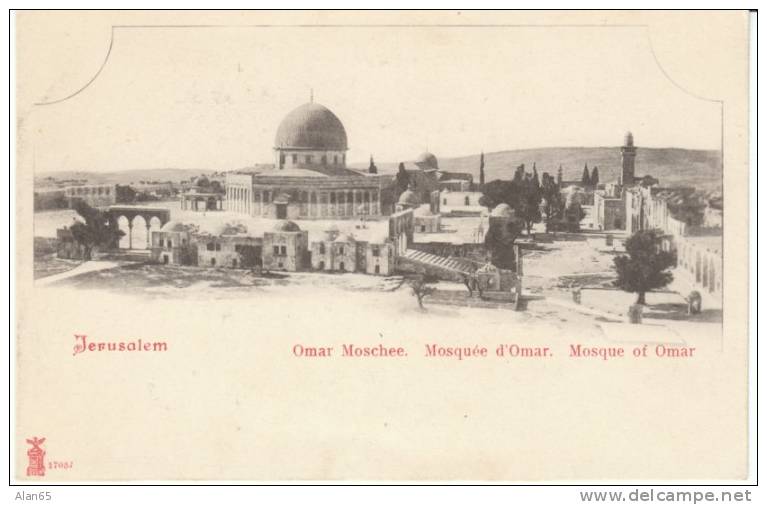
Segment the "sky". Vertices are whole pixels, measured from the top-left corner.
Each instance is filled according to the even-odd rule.
[[[349,141],[349,162],[365,162],[371,154],[380,162],[408,161],[427,149],[442,158],[505,150],[562,146],[618,146],[629,129],[638,146],[720,149],[721,106],[684,92],[666,77],[656,62],[645,30],[633,27],[431,27],[427,28],[377,27],[319,28],[315,27],[141,28],[115,28],[112,49],[99,75],[78,94],[59,103],[34,107],[28,118],[37,171],[87,170],[92,171],[162,168],[229,170],[271,161],[275,132],[284,115],[308,100],[312,88],[315,100],[332,110],[344,123]],[[50,63],[67,71],[40,70],[40,101],[53,101],[73,93],[96,75],[108,45],[108,40],[81,59],[50,49]]]

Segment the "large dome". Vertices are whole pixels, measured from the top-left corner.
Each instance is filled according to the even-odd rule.
[[[301,231],[299,226],[295,222],[287,220],[282,220],[274,224],[273,231],[278,232],[297,232]]]
[[[291,111],[282,121],[278,128],[275,143],[275,148],[282,149],[308,149],[322,151],[347,151],[347,136],[343,125],[337,116],[327,108],[317,103],[307,103]]]
[[[418,156],[418,157],[414,163],[423,169],[439,169],[437,157],[430,152],[424,152]]]

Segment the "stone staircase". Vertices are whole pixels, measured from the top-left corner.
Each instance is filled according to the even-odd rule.
[[[477,270],[477,266],[470,261],[459,258],[441,256],[413,249],[407,249],[401,258],[410,262],[415,263],[430,268],[434,268],[458,274],[464,274],[471,275]]]

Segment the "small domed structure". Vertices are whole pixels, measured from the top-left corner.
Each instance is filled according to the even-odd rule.
[[[228,223],[223,226],[223,231],[219,234],[224,235],[243,235],[247,234],[247,228],[244,224],[240,223]]]
[[[624,140],[624,146],[629,147],[633,147],[634,145],[634,140],[632,132],[629,131],[625,133]]]
[[[433,154],[429,152],[425,152],[420,154],[414,163],[420,168],[425,170],[428,169],[433,169],[437,170],[439,169],[437,157]]]
[[[188,226],[178,221],[171,220],[161,227],[160,231],[167,232],[184,232],[188,230]]]
[[[490,215],[492,217],[497,217],[510,218],[514,216],[514,211],[509,205],[505,203],[501,203],[496,206],[492,211]]]
[[[295,222],[288,220],[281,220],[273,227],[273,231],[278,232],[297,232],[301,231],[299,226]]]
[[[408,208],[414,207],[418,207],[420,204],[420,200],[416,193],[409,189],[403,192],[400,196],[397,204]]]

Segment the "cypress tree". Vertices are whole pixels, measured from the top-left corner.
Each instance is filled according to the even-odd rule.
[[[485,175],[484,168],[485,164],[484,157],[484,152],[482,152],[480,158],[479,180],[479,183],[481,186],[485,184]]]

